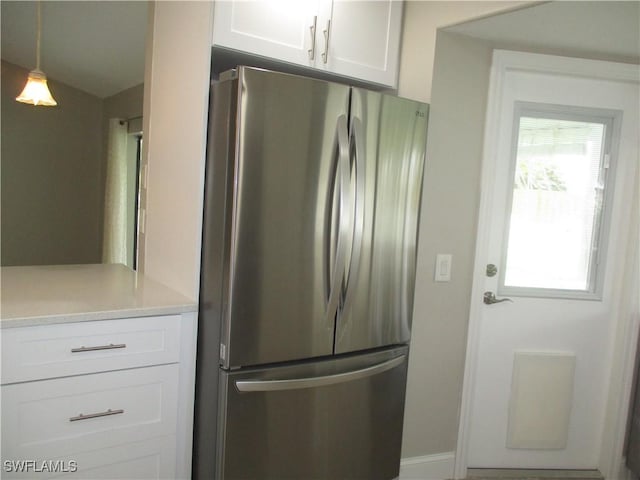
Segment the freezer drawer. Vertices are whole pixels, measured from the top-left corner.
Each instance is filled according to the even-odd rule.
[[[398,477],[403,419],[408,347],[400,347],[385,351],[281,367],[265,368],[239,372],[222,372],[220,384],[220,423],[217,462],[219,479],[390,479]]]

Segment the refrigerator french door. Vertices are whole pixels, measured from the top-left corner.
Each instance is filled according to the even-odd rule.
[[[198,478],[392,478],[398,474],[406,373],[406,352],[410,334],[418,215],[426,134],[426,105],[344,85],[241,66],[212,84],[209,141],[207,157],[197,377],[194,475]]]

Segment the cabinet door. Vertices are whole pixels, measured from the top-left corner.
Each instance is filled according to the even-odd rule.
[[[319,0],[279,0],[261,1],[216,1],[214,12],[213,45],[246,52],[297,64],[309,66],[314,64],[315,51],[313,47],[314,34],[313,30],[314,24],[318,22]]]
[[[326,23],[319,26],[318,37],[320,53],[316,64],[333,73],[392,87],[396,87],[402,14],[402,0],[372,0],[362,1],[334,0],[333,3],[327,50],[324,43]],[[326,64],[322,55],[326,50]]]

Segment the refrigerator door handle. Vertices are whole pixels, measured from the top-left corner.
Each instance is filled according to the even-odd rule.
[[[338,237],[334,264],[330,274],[330,283],[325,322],[328,328],[334,328],[336,311],[339,303],[346,258],[346,236],[351,220],[349,214],[347,193],[349,189],[349,144],[346,115],[341,115],[337,118],[336,133],[338,155],[337,176],[339,182],[338,233]],[[332,241],[328,237],[326,241]],[[328,248],[324,251],[329,252]]]
[[[373,376],[401,365],[405,360],[406,354],[397,357],[369,367],[339,374],[314,377],[297,378],[293,379],[267,380],[239,380],[235,382],[236,389],[241,392],[265,392],[289,390],[313,388],[338,384],[357,380]]]
[[[365,213],[364,209],[365,201],[365,171],[364,150],[362,134],[363,130],[361,120],[354,116],[351,121],[351,134],[350,141],[353,145],[354,149],[355,184],[354,213],[355,219],[352,226],[352,240],[348,271],[345,290],[345,295],[342,310],[347,312],[354,297],[355,285],[358,279],[363,239]]]

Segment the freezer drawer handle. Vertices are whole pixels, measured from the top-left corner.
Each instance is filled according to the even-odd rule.
[[[72,348],[70,353],[79,353],[84,352],[104,350],[117,349],[126,348],[126,344],[110,344],[108,345],[104,345],[88,347],[83,346],[78,348]]]
[[[115,410],[108,409],[107,411],[85,415],[81,413],[77,416],[68,418],[70,422],[71,422],[89,419],[121,414],[125,413],[123,409],[119,409]]]
[[[363,369],[332,375],[316,377],[295,379],[273,380],[243,380],[234,382],[239,392],[258,392],[277,391],[298,389],[313,388],[347,382],[372,376],[394,368],[404,362],[406,355],[402,355],[393,359]]]

